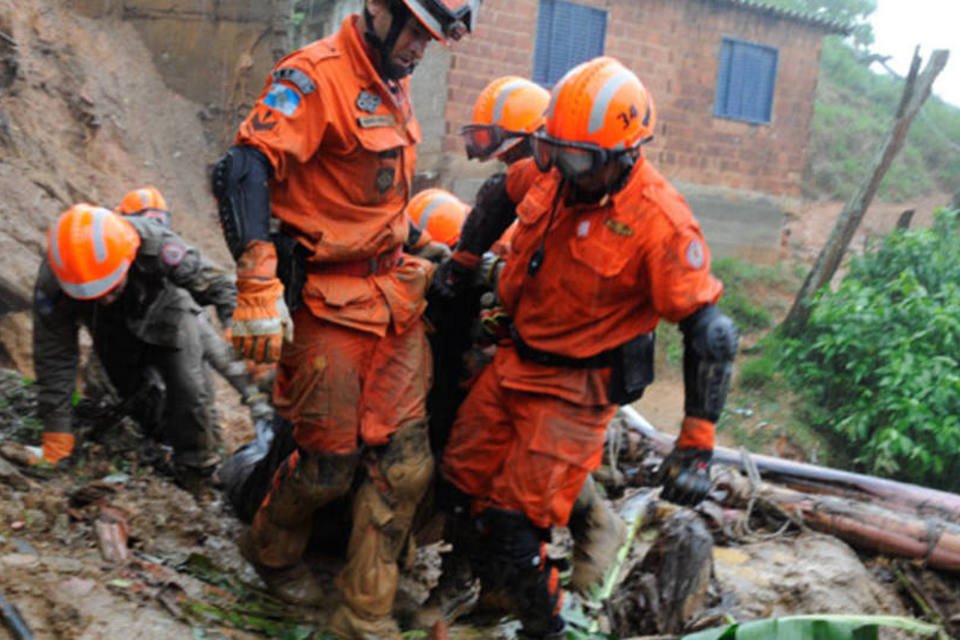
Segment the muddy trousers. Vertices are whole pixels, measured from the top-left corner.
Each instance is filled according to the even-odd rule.
[[[573,571],[569,584],[570,588],[583,594],[589,594],[593,587],[599,588],[603,585],[621,547],[626,541],[626,526],[621,518],[601,496],[592,477],[588,476],[572,508],[568,526],[573,542]]]
[[[387,444],[367,449],[361,457],[357,452],[345,454],[295,452],[278,468],[271,488],[254,517],[250,535],[257,560],[269,568],[284,568],[300,562],[308,541],[313,514],[317,509],[350,490],[358,465],[366,472],[352,501],[353,518],[346,563],[338,579],[347,612],[338,612],[341,626],[333,630],[347,637],[365,637],[362,633],[350,631],[369,621],[390,617],[399,576],[397,561],[406,546],[415,510],[429,483],[433,470],[426,421],[419,420],[402,425],[390,438]]]
[[[177,317],[179,347],[162,347],[146,343],[121,326],[105,335],[95,334],[94,343],[97,354],[113,384],[122,398],[131,402],[133,417],[148,431],[152,431],[173,447],[175,464],[188,468],[211,469],[218,459],[219,433],[214,405],[215,399],[210,371],[203,358],[200,318],[192,312],[184,312]],[[159,423],[151,410],[151,402],[142,397],[144,389],[156,387],[149,379],[158,373],[164,390]]]

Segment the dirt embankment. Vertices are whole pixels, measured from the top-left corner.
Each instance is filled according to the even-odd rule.
[[[74,14],[57,0],[0,0],[0,95],[0,245],[4,276],[27,300],[45,244],[45,231],[58,214],[72,204],[83,200],[112,208],[128,190],[151,183],[164,193],[172,209],[175,229],[223,264],[230,260],[217,227],[214,205],[207,188],[207,166],[223,151],[210,144],[204,130],[204,108],[178,95],[165,86],[135,28],[118,19],[91,20]],[[30,372],[24,335],[29,336],[28,321],[22,316],[5,317],[0,324],[0,338],[18,370]]]

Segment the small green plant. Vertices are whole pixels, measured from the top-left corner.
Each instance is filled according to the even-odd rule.
[[[816,296],[805,333],[787,345],[782,358],[783,368],[797,389],[805,390],[810,400],[810,416],[824,429],[844,438],[856,463],[869,471],[953,490],[960,489],[960,273],[960,253],[956,250],[960,229],[956,212],[937,212],[933,228],[896,232],[851,265],[850,271],[836,291],[824,289]]]

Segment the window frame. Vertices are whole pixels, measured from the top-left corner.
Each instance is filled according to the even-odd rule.
[[[551,5],[551,11],[555,11],[558,4],[570,5],[602,17],[599,41],[600,45],[598,52],[592,53],[581,61],[582,62],[604,54],[606,47],[606,40],[609,22],[609,10],[604,8],[592,6],[569,0],[538,0],[537,27],[534,40],[532,68],[532,80],[549,90],[570,68],[562,72],[554,79],[538,76],[539,66],[546,66],[549,73],[550,60],[553,59],[555,42],[554,25],[554,18],[551,14],[549,27],[551,32],[545,35],[541,33],[540,24],[545,5]],[[541,55],[546,59],[542,64],[538,64]]]
[[[780,51],[778,47],[731,36],[722,36],[718,56],[717,74],[715,82],[714,117],[758,125],[773,125],[774,109],[779,67]],[[766,101],[768,113],[768,119],[761,119],[731,112],[722,110],[721,99],[720,82],[721,78],[725,78],[727,83],[723,95],[727,104],[729,100],[729,85],[733,63],[734,50],[739,46],[744,46],[772,53],[772,64],[770,68],[770,91]],[[724,53],[729,45],[729,58],[725,61]]]

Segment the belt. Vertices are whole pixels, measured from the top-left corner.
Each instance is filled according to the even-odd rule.
[[[396,248],[371,257],[348,261],[334,262],[308,263],[307,269],[308,273],[334,274],[361,277],[366,277],[374,275],[380,275],[390,272],[402,263],[402,247],[398,246]]]
[[[579,369],[593,369],[604,368],[613,366],[615,357],[619,348],[615,348],[595,355],[583,358],[572,357],[540,350],[527,344],[521,337],[515,326],[511,325],[510,329],[513,345],[521,359],[543,365]]]

